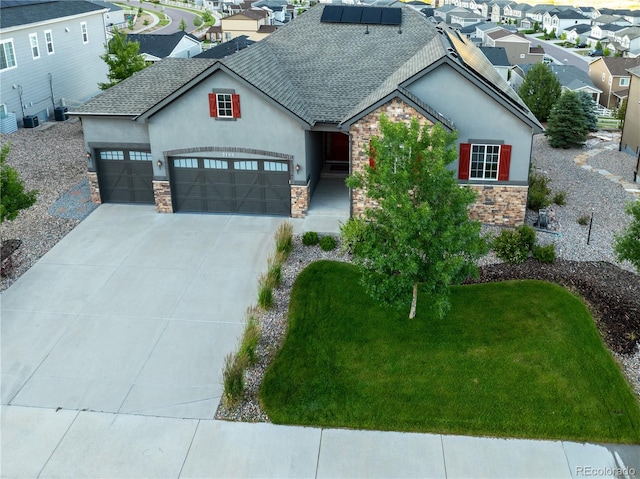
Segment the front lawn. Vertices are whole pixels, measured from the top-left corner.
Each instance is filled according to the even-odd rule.
[[[584,303],[558,285],[537,281],[514,281],[454,287],[452,294],[453,309],[442,321],[429,315],[427,295],[419,295],[417,319],[407,320],[408,313],[382,308],[367,296],[358,283],[358,272],[353,265],[322,260],[309,266],[299,275],[291,294],[288,331],[285,342],[265,376],[260,399],[274,423],[386,430],[631,443],[640,443],[640,408],[637,400],[602,341]]]

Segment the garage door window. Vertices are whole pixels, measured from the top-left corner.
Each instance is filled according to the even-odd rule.
[[[183,168],[198,168],[198,160],[194,158],[190,158],[192,159],[174,159],[174,167]]]
[[[258,169],[258,162],[256,161],[237,161],[233,163],[236,170],[246,170],[257,171]]]
[[[225,170],[229,168],[228,163],[227,161],[219,160],[208,159],[204,159],[204,168],[209,169],[223,169]]]
[[[100,151],[100,159],[105,160],[124,160],[124,152],[122,151]]]
[[[136,151],[129,151],[129,159],[133,161],[151,161],[152,157],[151,153]]]
[[[265,161],[264,164],[264,170],[267,171],[287,172],[288,170],[288,166],[286,163],[278,162]]]

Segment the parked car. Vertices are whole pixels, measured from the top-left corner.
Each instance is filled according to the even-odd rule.
[[[580,43],[576,45],[576,48],[585,48],[589,45],[586,43]]]
[[[593,50],[589,51],[588,55],[592,57],[601,56],[603,56],[603,51],[601,50]]]

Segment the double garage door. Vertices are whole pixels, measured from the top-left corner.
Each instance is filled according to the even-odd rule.
[[[222,212],[248,214],[290,215],[290,179],[289,162],[284,160],[192,158],[170,158],[171,180],[174,211],[193,212]]]
[[[154,203],[152,158],[150,152],[129,150],[106,149],[97,151],[98,158],[97,167],[102,202],[125,203]]]

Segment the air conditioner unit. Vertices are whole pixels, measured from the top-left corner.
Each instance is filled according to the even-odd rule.
[[[35,115],[29,115],[23,117],[24,128],[35,128],[39,126],[39,121],[37,116]]]

